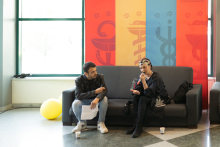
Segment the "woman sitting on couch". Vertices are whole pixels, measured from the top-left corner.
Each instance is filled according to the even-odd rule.
[[[135,120],[134,126],[125,133],[128,134],[132,134],[132,138],[136,138],[140,136],[142,132],[142,126],[144,118],[145,110],[146,112],[146,107],[149,106],[155,105],[155,100],[152,104],[152,99],[154,99],[159,96],[162,98],[160,99],[167,98],[168,98],[168,94],[166,90],[165,91],[165,86],[163,81],[161,77],[157,72],[153,72],[152,69],[152,65],[149,59],[145,58],[139,61],[139,66],[142,73],[141,74],[139,77],[138,81],[134,90],[131,90],[134,96],[133,97],[133,108]]]

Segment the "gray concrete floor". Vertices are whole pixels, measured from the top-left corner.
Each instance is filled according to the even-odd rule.
[[[220,142],[220,125],[210,125],[208,116],[207,111],[204,111],[201,119],[198,125],[198,129],[192,129],[177,127],[167,127],[165,130],[165,134],[161,135],[159,131],[159,127],[149,127],[144,128],[144,133],[138,138],[134,139],[129,135],[125,135],[125,131],[129,128],[127,127],[108,126],[109,133],[105,134],[102,134],[98,131],[97,131],[95,126],[89,126],[87,130],[82,132],[80,139],[76,139],[74,134],[70,131],[75,127],[73,126],[62,126],[62,116],[60,116],[54,120],[48,120],[41,116],[39,108],[22,108],[18,109],[14,109],[4,112],[0,114],[0,147],[42,147],[46,146],[63,147],[61,146],[68,147],[90,147],[109,147],[107,146],[115,147],[121,147],[125,146],[128,147],[132,146],[137,147],[142,146],[159,147],[194,146],[219,146]]]

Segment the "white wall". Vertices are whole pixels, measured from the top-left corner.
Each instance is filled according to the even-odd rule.
[[[0,45],[0,83],[1,81],[0,87],[1,91],[0,96],[0,111],[3,110],[10,105],[11,105],[12,101],[12,91],[11,78],[14,76],[16,68],[16,61],[15,63],[16,55],[15,57],[16,49],[16,0],[1,0],[0,5],[0,12],[1,10],[0,17]]]
[[[6,99],[5,102],[6,104],[10,104],[12,101],[12,88],[11,79],[14,75],[16,72],[16,8],[15,0],[6,0],[4,1],[3,10],[3,65],[4,63],[3,69],[4,85],[3,90],[4,88],[4,93],[3,97],[7,98]]]
[[[3,44],[2,46],[3,42],[3,1],[0,1],[0,108],[4,106],[3,103]],[[0,111],[1,113],[1,109]]]
[[[49,77],[45,78],[32,77],[28,78],[28,77],[23,79],[15,78],[12,79],[12,101],[13,105],[20,104],[24,104],[24,107],[23,105],[24,108],[26,103],[28,107],[29,106],[31,106],[27,104],[42,104],[45,101],[50,98],[58,98],[62,93],[62,91],[66,90],[75,86],[75,78],[47,78]]]

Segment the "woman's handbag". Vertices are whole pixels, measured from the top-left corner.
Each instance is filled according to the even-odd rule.
[[[122,112],[123,110],[123,112],[126,116],[130,116],[132,112],[131,111],[131,110],[133,106],[132,101],[128,101],[123,108]]]

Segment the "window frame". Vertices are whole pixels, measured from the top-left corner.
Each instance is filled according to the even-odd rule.
[[[210,41],[211,47],[211,53],[210,57],[211,55],[210,59],[211,57],[210,61],[211,67],[210,66],[211,70],[210,68],[211,72],[212,73],[208,74],[208,77],[213,77],[213,0],[211,0],[211,18],[208,17],[208,22],[210,19],[211,23],[211,43]]]
[[[19,47],[19,22],[22,21],[81,21],[82,23],[82,65],[83,67],[85,57],[84,56],[84,35],[85,37],[84,30],[85,22],[84,9],[85,5],[84,0],[82,0],[82,17],[80,18],[19,18],[19,8],[20,0],[17,0],[16,5],[16,73],[17,75],[23,73],[21,72],[22,66],[22,52],[20,48]],[[33,74],[30,76],[35,77],[76,77],[82,74],[83,73],[83,69],[82,68],[81,74]]]

